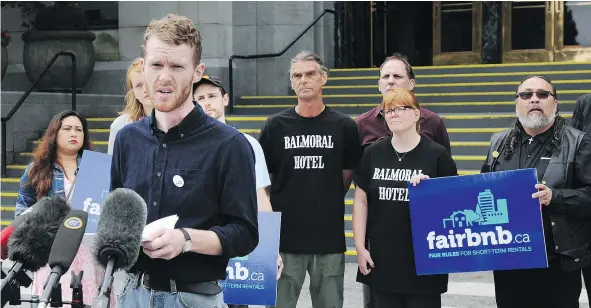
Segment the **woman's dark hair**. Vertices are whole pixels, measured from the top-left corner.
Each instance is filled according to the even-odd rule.
[[[572,126],[577,129],[591,135],[591,92],[590,94],[586,94],[578,98],[576,102],[575,108],[573,114]]]
[[[50,122],[42,138],[40,143],[33,152],[33,164],[28,173],[29,177],[27,185],[35,188],[37,197],[40,198],[46,195],[51,186],[53,171],[53,166],[57,159],[57,144],[56,139],[58,132],[61,128],[63,119],[71,116],[75,116],[81,121],[84,135],[83,140],[83,144],[79,152],[79,156],[86,149],[91,149],[91,144],[88,129],[88,124],[85,118],[75,111],[69,110],[56,114]]]

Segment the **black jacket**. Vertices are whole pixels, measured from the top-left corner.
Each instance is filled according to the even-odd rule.
[[[550,214],[550,220],[555,247],[551,248],[560,258],[563,269],[567,271],[583,268],[591,263],[591,255],[589,251],[591,226],[590,220],[591,214],[591,177],[585,170],[589,170],[591,146],[589,137],[580,131],[565,125],[563,129],[559,152],[552,155],[542,179],[542,183],[551,188],[553,192],[552,199],[548,207]],[[495,160],[492,155],[493,151],[502,152],[503,142],[511,130],[495,133],[491,138],[489,152],[483,170],[494,170]]]

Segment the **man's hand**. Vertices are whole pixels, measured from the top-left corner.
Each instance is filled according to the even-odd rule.
[[[277,262],[278,270],[277,275],[277,279],[278,281],[281,276],[282,272],[284,266],[282,258],[280,254],[278,256]]]
[[[374,266],[374,263],[368,250],[366,249],[361,249],[363,250],[358,251],[357,257],[358,261],[358,265],[361,273],[364,275],[368,275],[371,271]]]
[[[539,198],[540,202],[541,206],[542,205],[548,206],[551,201],[552,197],[552,191],[550,188],[543,184],[537,184],[536,183],[535,188],[539,190],[539,191],[533,194],[532,193],[532,198]]]
[[[158,258],[162,259],[169,260],[179,255],[182,251],[185,240],[183,233],[177,229],[163,229],[155,232],[155,236],[154,240],[142,243],[143,250],[147,256],[153,259],[157,259]]]

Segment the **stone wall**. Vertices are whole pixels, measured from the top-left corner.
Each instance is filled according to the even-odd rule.
[[[84,91],[86,93],[123,94],[125,71],[134,58],[142,55],[143,32],[152,19],[160,18],[169,13],[183,15],[191,19],[201,32],[203,39],[202,61],[206,67],[206,73],[219,76],[227,85],[228,81],[228,59],[233,54],[247,55],[265,53],[274,53],[282,50],[326,8],[333,8],[333,2],[282,2],[278,1],[260,2],[250,1],[230,2],[226,1],[200,2],[171,1],[167,2],[132,2],[124,1],[118,3],[119,29],[94,31],[97,36],[94,44],[97,55],[95,70]],[[334,17],[330,14],[325,17],[282,56],[277,58],[253,60],[235,60],[234,65],[234,95],[284,95],[288,93],[289,81],[287,73],[290,58],[303,49],[311,50],[320,54],[328,65],[332,68],[334,48]],[[26,29],[20,27],[21,21],[20,10],[4,7],[2,11],[2,30],[8,30],[13,39],[8,47],[9,61],[8,73],[2,83],[2,90],[17,91],[26,91],[32,84],[25,75],[22,63],[22,52],[24,44],[19,37]]]

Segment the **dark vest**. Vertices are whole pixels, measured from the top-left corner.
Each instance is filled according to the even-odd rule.
[[[562,266],[567,271],[579,269],[585,267],[591,263],[591,256],[588,250],[591,227],[587,221],[574,213],[567,213],[560,205],[552,204],[548,207],[552,229],[552,233],[555,245],[553,249],[560,257]],[[541,183],[553,189],[562,189],[573,188],[574,171],[575,163],[574,159],[576,151],[583,139],[584,133],[565,124],[561,140],[561,149],[559,153],[553,154],[543,175]],[[505,137],[509,134],[509,130],[495,133],[491,138],[488,156],[486,164],[490,165],[490,170],[495,171],[495,166],[491,165],[494,159],[492,154],[493,150],[501,153]],[[503,159],[502,154],[498,159]]]

